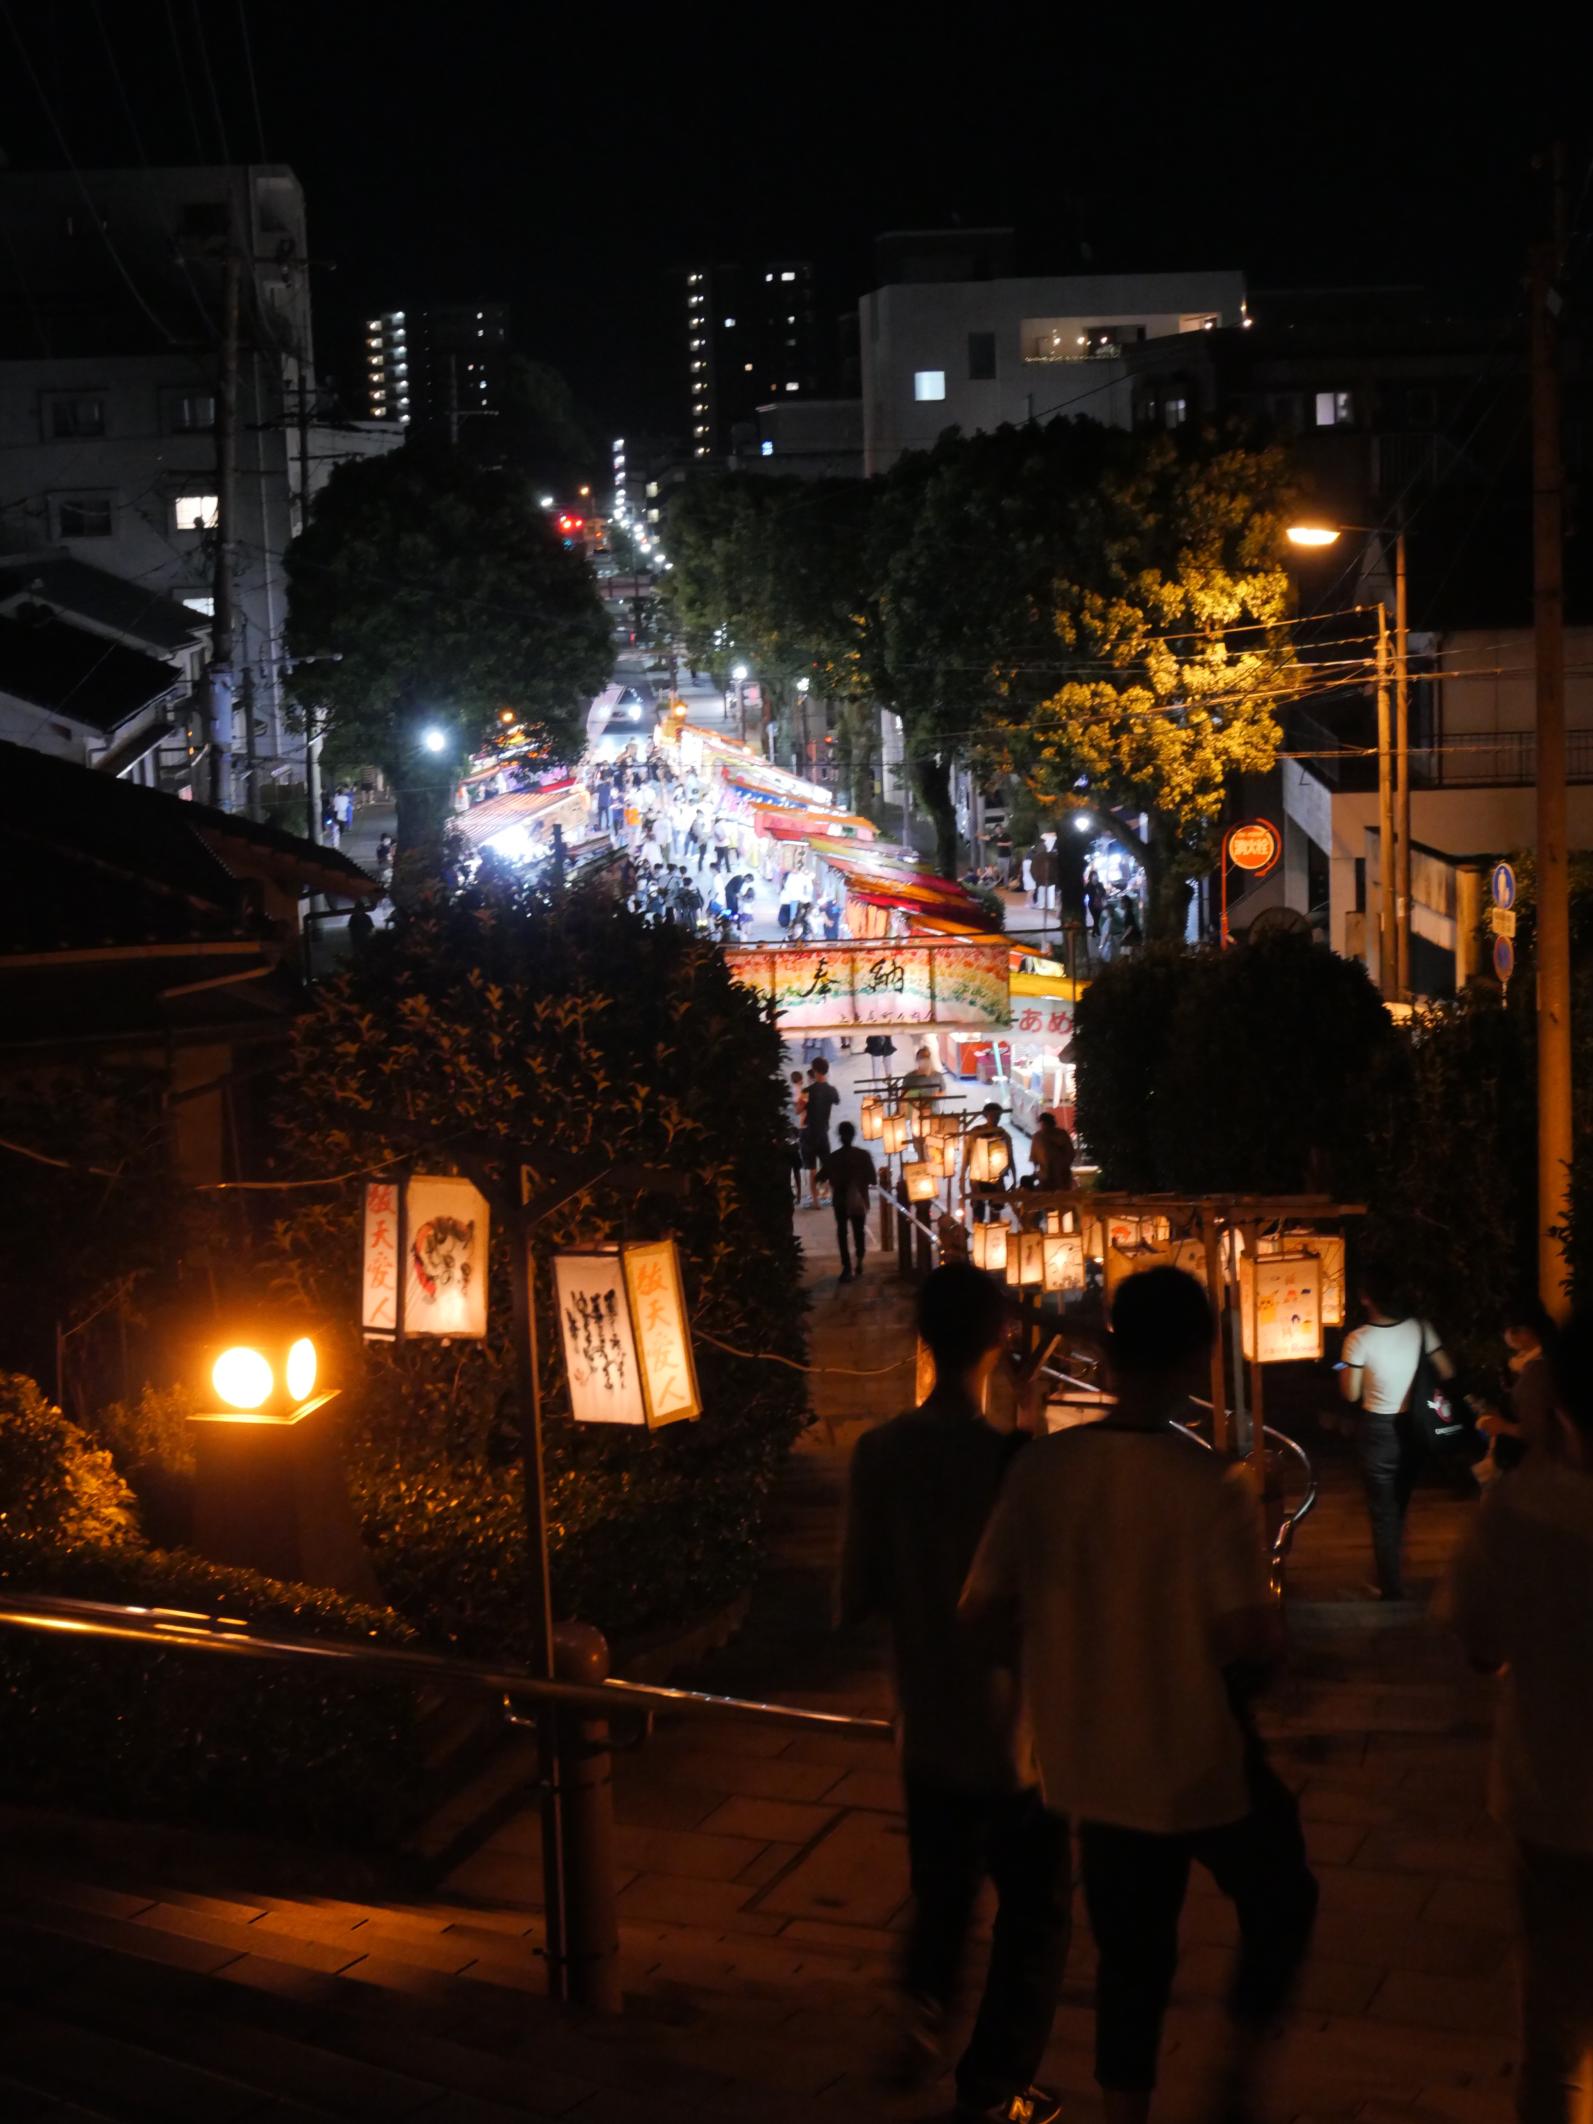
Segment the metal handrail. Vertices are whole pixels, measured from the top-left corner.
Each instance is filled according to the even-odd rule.
[[[41,1595],[7,1594],[0,1602],[0,1625],[287,1664],[315,1662],[342,1666],[360,1675],[479,1689],[502,1698],[564,1707],[600,1717],[670,1710],[732,1715],[811,1730],[836,1731],[888,1740],[894,1736],[890,1721],[613,1679],[597,1683],[542,1679],[517,1668],[394,1647],[325,1639],[261,1634],[246,1622],[218,1616]]]

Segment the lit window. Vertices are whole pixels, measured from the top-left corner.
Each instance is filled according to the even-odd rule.
[[[376,332],[380,329],[381,319],[376,319],[368,320],[367,327],[368,331]]]
[[[484,316],[484,312],[477,312],[476,315],[479,322]]]
[[[215,428],[216,402],[213,394],[205,393],[181,394],[172,402],[172,426],[175,432],[200,432]]]
[[[943,402],[946,395],[945,371],[941,370],[923,370],[914,373],[914,399],[919,402]]]
[[[113,530],[113,502],[110,493],[85,493],[62,497],[56,504],[57,537],[61,539],[84,538],[109,538]]]
[[[1188,402],[1185,396],[1167,398],[1164,405],[1164,419],[1167,429],[1175,429],[1185,424],[1188,416]]]
[[[797,392],[800,387],[799,383],[794,381],[788,381],[785,386],[786,392]]]
[[[736,325],[736,318],[727,316],[724,320],[724,329],[734,329]]]
[[[772,283],[774,276],[772,272],[767,272],[765,276],[766,284]]]
[[[394,322],[400,325],[404,324],[405,316],[405,312],[394,313]]]
[[[774,442],[770,439],[763,439],[760,446],[760,454],[765,457],[771,457],[774,453]]]
[[[1319,428],[1353,424],[1354,414],[1353,393],[1341,390],[1318,391],[1315,395],[1315,423]]]
[[[213,595],[197,594],[183,597],[181,601],[184,606],[205,617],[214,617],[215,600]]]
[[[219,521],[219,500],[215,494],[194,493],[175,497],[173,504],[174,527],[177,532],[197,532],[217,529]]]
[[[754,366],[750,361],[744,365],[744,373],[753,373]]]
[[[782,283],[787,283],[794,282],[797,276],[795,272],[791,270],[783,270],[780,276]]]
[[[401,424],[409,424],[410,420],[410,415],[406,412],[400,414],[399,418]]]

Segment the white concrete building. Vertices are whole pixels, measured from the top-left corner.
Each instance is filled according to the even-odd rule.
[[[0,554],[63,553],[208,619],[213,612],[218,493],[216,422],[229,260],[238,273],[236,709],[237,807],[285,802],[305,781],[304,741],[285,715],[281,647],[286,608],[282,555],[301,522],[306,487],[312,494],[341,459],[397,446],[402,434],[394,423],[329,427],[318,420],[304,197],[294,173],[280,164],[106,171],[0,173],[0,209],[8,236],[0,255]]]
[[[1246,286],[1239,270],[962,280],[931,279],[890,282],[864,297],[859,305],[865,473],[884,473],[907,450],[930,448],[946,428],[986,432],[1000,425],[1079,413],[1111,425],[1130,426],[1133,418],[1132,388],[1122,350],[1143,341],[1244,323]]]
[[[1445,994],[1477,970],[1472,934],[1480,914],[1479,883],[1490,861],[1535,847],[1534,640],[1529,627],[1456,630],[1434,638],[1433,680],[1417,680],[1412,692],[1431,692],[1431,706],[1413,714],[1412,787],[1412,978],[1418,994]],[[1329,759],[1283,760],[1278,769],[1284,860],[1274,877],[1242,901],[1244,925],[1267,904],[1284,904],[1326,923],[1327,941],[1339,952],[1364,959],[1375,980],[1380,977],[1378,921],[1382,867],[1374,762]],[[1565,636],[1569,840],[1572,850],[1593,849],[1593,628],[1570,627]]]

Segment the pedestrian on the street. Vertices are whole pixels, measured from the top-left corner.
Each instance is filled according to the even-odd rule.
[[[375,925],[370,913],[362,904],[356,904],[348,915],[347,932],[352,950],[357,955],[363,954],[374,933]]]
[[[828,1081],[829,1063],[822,1055],[811,1064],[801,1138],[803,1165],[810,1178],[810,1207],[818,1208],[820,1200],[821,1170],[829,1155],[831,1119],[840,1102],[839,1092]]]
[[[1060,1126],[1054,1113],[1049,1110],[1041,1110],[1031,1144],[1030,1161],[1039,1189],[1047,1191],[1065,1192],[1072,1189],[1075,1146],[1071,1134]]]
[[[1386,1266],[1371,1261],[1363,1267],[1360,1289],[1366,1320],[1343,1340],[1339,1376],[1342,1399],[1361,1408],[1356,1439],[1373,1541],[1376,1585],[1366,1589],[1387,1603],[1404,1599],[1402,1556],[1404,1524],[1415,1482],[1427,1455],[1426,1441],[1413,1401],[1423,1389],[1427,1366],[1439,1382],[1453,1382],[1455,1369],[1432,1323],[1415,1316],[1403,1302],[1398,1282]]]
[[[1245,1686],[1276,1654],[1258,1505],[1246,1473],[1175,1428],[1208,1378],[1214,1318],[1202,1287],[1182,1271],[1162,1267],[1125,1278],[1112,1302],[1110,1359],[1117,1400],[1104,1419],[1039,1440],[1012,1469],[971,1570],[963,1610],[976,1623],[1015,1613],[1045,1806],[1078,1822],[1085,1896],[1097,1947],[1096,2068],[1107,2124],[1145,2124],[1155,2084],[1162,2026],[1178,1958],[1178,1925],[1192,1860],[1203,1865],[1235,1906],[1241,1948],[1228,2003],[1233,2034],[1217,2090],[1198,2113],[1214,2119],[1251,2118],[1264,2039],[1287,1999],[1309,1943],[1317,1901],[1294,1797],[1268,1764],[1245,1707]]]
[[[1505,1311],[1504,1331],[1511,1381],[1508,1412],[1483,1404],[1475,1428],[1490,1441],[1487,1459],[1474,1471],[1483,1484],[1520,1466],[1528,1453],[1549,1446],[1553,1430],[1553,1397],[1549,1355],[1556,1338],[1556,1327],[1534,1291],[1520,1294]]]
[[[599,769],[594,791],[596,810],[596,823],[598,831],[605,833],[609,831],[614,795],[614,781],[606,765]]]
[[[711,831],[712,845],[712,868],[715,872],[728,871],[730,863],[730,837],[729,828],[723,813],[715,817]]]
[[[638,860],[641,866],[656,870],[661,869],[664,863],[664,852],[655,833],[649,828],[640,845]]]
[[[791,1157],[795,1203],[799,1208],[802,1202],[804,1165],[802,1143],[806,1123],[807,1089],[802,1071],[796,1069],[790,1076],[793,1129]]]
[[[1013,1148],[1011,1136],[1001,1125],[1004,1110],[996,1101],[983,1106],[981,1123],[965,1133],[964,1140],[964,1171],[975,1222],[1000,1221],[1013,1174]],[[992,1160],[999,1163],[999,1173],[993,1178],[980,1179],[972,1177],[975,1163],[975,1146],[987,1142],[997,1146],[992,1152],[980,1153],[980,1162],[988,1168]]]
[[[836,1226],[841,1284],[854,1280],[853,1255],[856,1276],[861,1278],[865,1251],[865,1232],[870,1193],[877,1179],[873,1158],[855,1143],[856,1128],[849,1120],[837,1124],[838,1147],[828,1154],[822,1174],[829,1185]]]
[[[913,1069],[906,1073],[902,1081],[902,1092],[904,1097],[923,1104],[926,1109],[932,1108],[934,1099],[945,1092],[945,1078],[936,1066],[933,1051],[928,1045],[922,1045],[916,1051]]]
[[[900,2078],[909,2087],[934,2075],[981,1884],[992,1880],[998,1905],[985,1986],[970,2040],[955,2068],[959,2118],[1054,2124],[1061,2106],[1033,2083],[1051,2033],[1070,1940],[1071,1867],[1068,1822],[1041,1798],[1006,1631],[965,1631],[956,1620],[959,1594],[1007,1472],[1030,1451],[1024,1431],[999,1431],[983,1417],[987,1389],[1005,1347],[1007,1323],[1003,1295],[989,1278],[965,1264],[947,1264],[930,1273],[919,1293],[917,1330],[935,1365],[933,1389],[921,1406],[863,1435],[851,1463],[839,1606],[843,1624],[885,1616],[891,1632],[913,1908],[905,1955],[906,2022]]]
[[[1548,1427],[1517,1472],[1491,1488],[1453,1568],[1444,1606],[1477,1666],[1500,1675],[1489,1807],[1511,1838],[1521,1971],[1522,2056],[1514,2109],[1521,2124],[1586,2124],[1593,2111],[1593,1322],[1581,1317],[1564,1330],[1550,1354],[1552,1405]]]
[[[391,884],[394,864],[395,842],[390,834],[384,833],[379,837],[374,856],[375,869],[379,882],[386,886]]]
[[[1009,830],[1004,825],[993,844],[1000,885],[1004,887],[1010,885],[1013,859],[1013,841]]]

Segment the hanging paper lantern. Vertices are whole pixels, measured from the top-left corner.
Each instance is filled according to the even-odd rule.
[[[1007,1142],[1002,1134],[980,1134],[970,1137],[968,1170],[970,1180],[975,1184],[997,1184],[1008,1169],[1009,1153]]]
[[[972,1230],[972,1258],[974,1267],[996,1273],[1005,1272],[1008,1255],[1008,1228],[1005,1223],[975,1224]]]
[[[881,1140],[883,1152],[887,1156],[895,1156],[904,1150],[908,1139],[908,1122],[906,1116],[899,1114],[891,1114],[882,1117]]]
[[[553,1266],[572,1417],[577,1421],[656,1426],[699,1416],[701,1409],[676,1247],[673,1239],[554,1254]]]
[[[1045,1234],[1036,1231],[1011,1234],[1006,1256],[1006,1282],[1013,1287],[1038,1287],[1043,1286]]]
[[[1055,1234],[1048,1232],[1041,1235],[1043,1248],[1043,1285],[1048,1292],[1084,1290],[1086,1281],[1083,1242],[1078,1234]]]
[[[954,1176],[958,1169],[959,1157],[959,1145],[954,1137],[940,1135],[929,1138],[925,1147],[927,1160],[942,1177]]]
[[[860,1134],[866,1140],[880,1140],[883,1132],[884,1118],[882,1103],[878,1097],[865,1097],[862,1101],[860,1111]]]
[[[934,1167],[927,1162],[910,1161],[903,1164],[902,1170],[907,1189],[908,1199],[912,1202],[925,1202],[934,1200],[938,1193],[938,1178]]]

